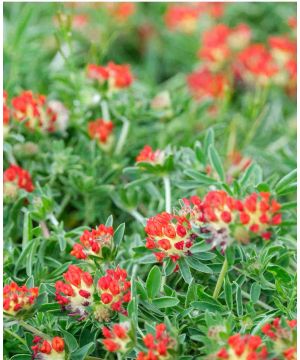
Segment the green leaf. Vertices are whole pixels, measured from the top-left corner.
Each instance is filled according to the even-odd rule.
[[[210,145],[208,149],[208,155],[211,166],[214,168],[218,175],[220,180],[223,181],[225,181],[225,175],[222,163],[218,153],[214,147],[213,145]]]
[[[167,296],[163,297],[161,297],[159,298],[153,299],[152,304],[159,308],[164,308],[176,306],[179,302],[178,298]]]
[[[161,279],[162,277],[161,272],[158,266],[154,265],[149,273],[146,282],[146,286],[148,297],[151,299],[153,299],[159,292],[161,284]]]
[[[198,184],[204,184],[208,185],[215,184],[218,182],[216,180],[203,174],[199,171],[193,170],[185,170],[184,173],[185,174],[190,177],[197,181]]]
[[[225,298],[226,303],[229,309],[232,310],[233,306],[232,288],[232,286],[229,280],[228,276],[226,276],[224,284],[224,288]]]
[[[24,250],[28,242],[32,240],[32,222],[30,214],[27,210],[24,215],[23,231],[22,248]]]
[[[251,301],[255,304],[259,299],[261,291],[261,286],[257,283],[253,283],[251,287],[250,294]]]
[[[236,285],[236,307],[238,317],[243,315],[243,309],[242,294],[240,286],[237,283]]]
[[[171,259],[168,259],[166,263],[165,270],[165,275],[168,276],[172,274],[174,272],[176,265]]]
[[[188,265],[184,258],[181,257],[178,262],[179,266],[180,272],[185,282],[189,284],[192,280],[193,279]]]
[[[119,225],[114,234],[114,243],[117,247],[120,244],[123,238],[125,230],[125,223],[123,223]]]
[[[200,260],[191,256],[187,256],[185,259],[189,266],[198,271],[201,272],[212,274],[213,272],[208,266],[200,262]]]
[[[206,135],[204,141],[204,152],[208,157],[208,153],[209,147],[210,145],[214,145],[214,130],[211,128],[209,128],[206,133]]]
[[[71,354],[71,359],[74,360],[84,360],[88,354],[92,353],[92,352],[95,346],[94,342],[91,342],[72,353]]]
[[[110,227],[113,226],[113,217],[111,214],[106,221],[105,225],[106,227]]]
[[[276,184],[275,189],[277,193],[281,193],[285,191],[291,184],[292,183],[296,182],[297,178],[297,169],[295,169],[285,176]]]
[[[78,348],[78,344],[76,339],[72,334],[67,331],[63,330],[61,330],[64,336],[63,337],[65,341],[69,351],[70,352],[72,353],[73,352]]]
[[[220,305],[219,304],[203,300],[205,301],[195,301],[191,303],[191,306],[199,310],[204,311],[208,310],[213,312],[217,311],[218,312],[224,312],[224,308]]]

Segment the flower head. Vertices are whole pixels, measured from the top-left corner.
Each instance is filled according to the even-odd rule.
[[[112,91],[121,89],[129,87],[133,81],[133,77],[131,71],[130,66],[125,64],[121,65],[115,64],[114,62],[110,62],[105,66],[100,66],[93,64],[89,64],[87,71],[87,76],[92,79],[97,80],[101,84],[108,83],[109,90]]]
[[[127,271],[118,267],[115,269],[108,269],[105,276],[101,277],[98,281],[98,292],[100,299],[100,305],[97,306],[95,312],[95,317],[101,319],[109,318],[111,312],[119,312],[126,315],[127,311],[125,310],[124,305],[130,301],[131,297],[131,293],[130,289],[131,285],[130,281],[127,280]]]
[[[186,5],[172,5],[167,7],[167,11],[165,15],[165,23],[169,30],[176,31],[180,31],[184,33],[192,33],[196,30],[199,16],[199,11],[197,7]]]
[[[93,301],[93,295],[94,291],[93,284],[93,279],[90,273],[84,271],[78,267],[74,265],[70,265],[67,271],[64,275],[65,282],[61,281],[57,281],[55,285],[56,291],[56,300],[62,307],[68,311],[70,316],[74,316],[79,315],[81,320],[87,316],[87,307],[91,305]]]
[[[47,340],[45,340],[38,336],[35,336],[33,340],[33,344],[34,344],[31,348],[33,352],[33,359],[44,360],[64,360],[65,358],[65,344],[63,338],[59,337],[54,337],[51,342]]]
[[[228,79],[226,78],[225,74],[220,73],[216,74],[212,72],[206,68],[201,69],[196,71],[188,75],[187,79],[187,83],[191,93],[198,100],[207,99],[216,99],[223,98],[229,85]]]
[[[3,94],[3,123],[4,125],[8,125],[10,120],[10,110],[8,106],[7,105],[7,98],[8,96],[6,91],[4,89]]]
[[[13,116],[16,120],[21,122],[25,122],[27,127],[32,130],[39,129],[44,132],[53,132],[55,129],[55,124],[57,116],[55,112],[47,105],[46,97],[43,95],[35,94],[30,91],[24,91],[18,96],[12,98],[11,102],[13,109]]]
[[[279,212],[281,207],[279,203],[274,199],[272,199],[271,194],[267,192],[262,192],[258,194],[254,192],[248,196],[242,201],[238,203],[239,219],[240,222],[247,230],[250,235],[252,234],[259,235],[267,240],[271,237],[271,232],[269,231],[272,226],[278,226],[281,222],[281,213]]]
[[[268,40],[271,50],[271,52],[274,58],[278,63],[279,64],[285,64],[291,59],[296,57],[297,47],[296,41],[290,39],[286,36],[270,36]]]
[[[18,286],[15,282],[11,282],[11,283],[4,286],[3,291],[3,308],[6,313],[12,315],[16,315],[19,311],[24,310],[29,310],[34,304],[39,292],[39,290],[37,287],[29,288],[24,285]]]
[[[136,6],[135,3],[125,2],[121,2],[123,3],[110,3],[106,4],[109,10],[111,15],[117,20],[122,23],[126,21],[134,14],[136,10]]]
[[[102,119],[97,119],[97,120],[89,122],[88,126],[88,130],[89,134],[92,139],[96,139],[98,140],[100,144],[107,144],[111,140],[111,136],[114,125],[111,121],[105,121]]]
[[[165,324],[161,323],[161,324],[156,325],[155,334],[149,333],[143,338],[144,345],[146,346],[148,352],[139,352],[138,355],[137,360],[170,360],[174,357],[170,351],[176,349],[176,341],[167,332]]]
[[[147,233],[148,237],[146,241],[146,247],[152,250],[158,261],[162,261],[165,257],[170,258],[175,262],[182,256],[184,256],[189,253],[189,250],[193,243],[193,235],[190,221],[184,216],[179,216],[167,213],[168,212],[163,212],[153,217],[148,219],[146,224],[145,231]]]
[[[148,145],[145,145],[136,158],[136,163],[143,162],[147,162],[153,164],[162,164],[164,160],[164,152],[159,149],[153,151],[152,147]]]
[[[246,48],[238,55],[236,64],[234,66],[235,71],[237,76],[243,79],[247,83],[253,85],[257,84],[262,85],[266,85],[271,82],[272,78],[278,73],[279,69],[273,58],[271,54],[263,44],[252,44]]]
[[[130,336],[129,338],[128,333],[130,329],[129,323],[126,322],[118,324],[114,324],[109,330],[107,327],[102,327],[102,331],[104,338],[102,342],[106,350],[110,352],[119,352],[123,353],[127,351],[128,351],[128,346],[131,341]]]
[[[20,189],[24,190],[28,192],[32,192],[34,190],[34,186],[29,172],[16,165],[10,165],[4,172],[3,176],[4,184],[4,196],[9,199],[14,199],[17,195]]]
[[[271,343],[271,347],[274,352],[279,356],[283,356],[284,359],[291,360],[297,360],[296,338],[297,340],[296,330],[297,320],[286,320],[282,318],[275,318],[272,323],[268,323],[263,326],[261,330],[263,334],[264,334],[270,339]]]
[[[239,360],[245,359],[250,360],[254,359],[257,360],[261,360],[266,359],[268,354],[265,346],[263,345],[262,340],[259,336],[253,335],[245,335],[235,334],[228,339],[228,343],[227,347],[222,348],[216,355],[217,359]]]
[[[107,227],[101,223],[96,229],[92,229],[91,231],[85,230],[81,236],[80,239],[81,244],[78,243],[74,244],[71,254],[78,259],[84,259],[82,260],[88,259],[90,255],[102,258],[102,251],[103,247],[108,247],[109,249],[112,245],[114,231],[112,227]]]

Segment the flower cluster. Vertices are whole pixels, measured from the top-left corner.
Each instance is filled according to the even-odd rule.
[[[125,22],[126,21],[132,16],[133,16],[136,10],[136,5],[133,3],[127,2],[123,2],[121,3],[104,3],[103,5],[107,8],[109,12],[115,19],[121,23]]]
[[[67,271],[64,275],[65,282],[58,280],[55,285],[56,291],[56,299],[58,303],[62,306],[62,308],[68,311],[70,316],[80,316],[80,319],[84,319],[87,315],[87,307],[91,305],[93,301],[93,295],[94,291],[93,284],[93,279],[90,273],[84,271],[78,267],[74,265],[70,265]]]
[[[113,239],[114,231],[112,227],[107,227],[101,223],[96,229],[92,229],[91,231],[85,230],[81,236],[80,239],[81,244],[78,243],[74,244],[71,254],[78,259],[84,260],[89,258],[89,256],[94,256],[102,259],[102,251],[103,247],[111,248]]]
[[[123,353],[128,351],[128,346],[131,341],[130,337],[128,336],[128,332],[130,328],[128,323],[126,322],[118,324],[114,324],[111,329],[106,328],[108,327],[103,327],[102,330],[103,335],[105,339],[101,340],[106,350],[110,352],[119,352]]]
[[[282,356],[288,360],[296,360],[297,356],[296,341],[296,328],[297,320],[285,320],[282,318],[275,318],[272,323],[265,324],[261,329],[262,333],[266,335],[267,337],[271,339],[272,349],[278,356]]]
[[[153,250],[158,261],[163,261],[165,257],[171,258],[175,262],[182,256],[184,256],[189,253],[189,250],[193,243],[193,235],[190,221],[184,216],[179,216],[163,212],[147,220],[145,231],[147,233],[146,246],[149,249]]]
[[[241,242],[248,242],[251,235],[260,236],[267,240],[271,237],[270,227],[281,224],[280,204],[274,199],[272,199],[270,193],[264,192],[251,194],[242,200],[235,199],[222,190],[215,190],[207,193],[202,201],[198,196],[193,196],[189,199],[183,199],[183,205],[179,212],[182,215],[187,217],[192,225],[199,228],[201,232],[208,233],[212,236],[207,241],[212,243],[212,247],[221,246],[223,252],[229,244],[231,240],[230,235],[232,229],[234,233],[234,238]]]
[[[34,186],[29,172],[20,167],[16,165],[10,165],[4,172],[3,176],[4,186],[4,196],[8,199],[14,199],[17,195],[20,189],[24,190],[28,192],[32,192],[34,190]]]
[[[192,4],[176,4],[168,6],[164,19],[167,27],[170,31],[177,31],[182,32],[188,34],[195,32],[197,28],[199,21],[200,17],[204,15],[208,15],[213,18],[218,18],[222,16],[223,12],[224,4],[220,3],[194,3]]]
[[[187,83],[189,88],[195,99],[199,100],[208,99],[216,99],[223,98],[228,90],[229,86],[228,78],[224,74],[220,73],[212,73],[208,68],[204,67],[188,75],[187,79]]]
[[[153,151],[152,147],[148,145],[145,145],[136,158],[136,163],[143,162],[147,162],[155,165],[156,164],[162,164],[164,160],[164,152],[158,149],[154,151]]]
[[[25,122],[26,127],[27,127],[31,130],[35,130],[39,129],[43,132],[52,132],[56,130],[55,125],[57,117],[57,114],[48,106],[47,101],[45,96],[40,94],[35,94],[30,91],[23,91],[21,94],[11,99],[12,110],[12,114],[13,118],[20,122]]]
[[[38,336],[36,336],[33,340],[33,344],[34,344],[31,348],[33,352],[33,359],[46,360],[64,360],[65,358],[65,345],[64,340],[60,337],[54,337],[51,342],[51,344],[49,341],[45,340]]]
[[[89,136],[93,139],[97,139],[100,145],[109,145],[112,139],[111,135],[114,127],[114,124],[110,121],[106,121],[102,119],[97,119],[97,120],[89,122],[88,126],[88,130]]]
[[[166,325],[162,323],[155,326],[155,334],[149,333],[143,338],[143,341],[148,350],[145,352],[139,352],[136,360],[169,360],[173,358],[172,353],[171,355],[170,350],[175,350],[176,346],[176,341],[170,336],[166,330]]]
[[[29,288],[25,285],[19,286],[14,282],[12,282],[4,286],[3,291],[3,308],[6,313],[12,315],[16,315],[19,311],[24,310],[29,310],[33,305],[38,295],[39,291],[38,287]]]
[[[10,116],[10,110],[8,106],[7,105],[7,99],[8,95],[6,91],[4,89],[3,94],[3,123],[4,125],[8,125],[9,124]]]
[[[124,304],[129,302],[131,298],[131,290],[130,292],[131,284],[127,279],[127,271],[118,267],[114,270],[112,269],[108,269],[105,276],[101,277],[98,281],[98,294],[99,294],[101,303],[96,307],[95,313],[95,317],[99,319],[105,319],[109,318],[111,311],[119,312],[127,316],[127,312],[124,307]]]
[[[261,360],[266,359],[268,354],[266,346],[263,345],[262,340],[260,336],[252,335],[245,335],[235,334],[228,339],[228,346],[221,349],[217,354],[217,359],[225,359],[232,360],[245,359],[249,360],[252,359]]]
[[[133,76],[129,65],[120,65],[110,62],[105,66],[100,66],[93,64],[88,64],[87,74],[88,78],[98,81],[101,85],[107,84],[110,91],[126,88],[132,84],[133,80]]]

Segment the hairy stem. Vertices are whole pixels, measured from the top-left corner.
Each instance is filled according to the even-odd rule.
[[[129,213],[139,222],[144,226],[146,223],[146,219],[136,210],[130,210]]]
[[[221,270],[221,271],[219,275],[215,289],[214,288],[213,298],[216,299],[218,298],[219,294],[223,284],[224,279],[228,269],[228,262],[226,258],[226,256]]]
[[[43,235],[47,240],[50,236],[50,232],[45,221],[40,221],[40,225],[42,232]]]
[[[256,304],[269,311],[273,311],[275,310],[274,308],[259,300],[256,303]],[[241,293],[242,291],[242,296],[248,299],[249,300],[251,299],[250,295],[246,292],[242,290]]]
[[[165,192],[165,206],[166,212],[170,213],[171,211],[171,185],[169,176],[165,176],[163,177]]]
[[[13,337],[14,337],[21,343],[26,346],[27,345],[25,340],[20,337],[20,336],[6,328],[4,328],[4,331]]]
[[[126,141],[126,140],[128,133],[130,125],[129,121],[126,118],[122,117],[123,124],[120,136],[115,150],[115,154],[118,155],[120,154],[123,148]]]
[[[40,331],[34,327],[26,323],[22,320],[20,320],[19,323],[22,327],[35,335],[43,338],[49,339],[49,336]]]
[[[106,100],[102,100],[101,102],[101,106],[102,116],[104,121],[110,121],[110,116],[109,111],[108,104]]]

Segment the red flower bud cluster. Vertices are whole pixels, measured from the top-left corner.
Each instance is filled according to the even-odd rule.
[[[160,164],[163,162],[164,158],[164,153],[160,150],[159,149],[154,151],[153,150],[151,146],[147,145],[145,145],[136,158],[136,163],[143,162],[148,162],[154,164]]]
[[[70,316],[75,316],[79,315],[80,319],[84,319],[87,315],[87,306],[91,305],[93,301],[93,295],[94,291],[93,284],[93,279],[90,273],[84,271],[78,267],[74,265],[70,265],[67,271],[64,275],[65,282],[61,281],[57,281],[55,285],[56,291],[56,300],[62,307],[68,311]]]
[[[107,83],[110,90],[122,89],[128,87],[132,84],[133,80],[133,76],[129,65],[119,65],[112,62],[109,62],[107,66],[100,66],[93,64],[88,64],[87,74],[88,78],[96,80],[101,84]]]
[[[19,286],[14,282],[12,282],[4,286],[3,291],[3,308],[5,312],[11,315],[16,315],[19,311],[23,310],[27,310],[31,308],[34,304],[39,292],[39,290],[37,287],[31,288],[26,287],[25,285]]]
[[[7,105],[7,98],[8,96],[6,91],[4,89],[3,94],[3,123],[4,125],[8,125],[10,118],[10,110],[8,106]]]
[[[88,130],[89,136],[93,139],[97,139],[101,144],[105,144],[108,142],[112,132],[114,125],[111,121],[105,121],[102,119],[97,119],[97,120],[89,122],[88,126]]]
[[[101,302],[100,307],[110,311],[115,311],[127,315],[127,312],[124,307],[124,304],[129,302],[131,298],[131,293],[130,289],[131,285],[130,281],[127,280],[127,271],[118,267],[114,270],[112,269],[108,269],[105,276],[101,277],[98,281],[98,291],[100,298]],[[101,318],[101,316],[99,308],[97,312]]]
[[[149,333],[143,338],[143,341],[148,350],[145,352],[139,352],[138,357],[137,355],[137,360],[163,360],[172,359],[172,355],[170,354],[170,350],[175,350],[176,346],[176,341],[170,336],[166,330],[166,325],[162,323],[157,325],[156,324],[156,329],[155,334]]]
[[[241,359],[252,360],[262,360],[267,358],[268,354],[266,346],[263,345],[262,340],[260,336],[252,335],[245,335],[235,334],[228,339],[228,346],[221,349],[217,354],[217,358],[220,359],[236,360]]]
[[[158,261],[162,261],[166,257],[170,258],[175,262],[182,256],[186,255],[193,243],[193,235],[190,222],[186,217],[170,214],[166,212],[163,212],[153,217],[148,219],[146,224],[145,231],[148,236],[146,243],[146,248],[153,250]]]
[[[49,341],[45,340],[38,336],[36,336],[33,340],[34,345],[30,348],[33,350],[33,359],[46,360],[64,360],[65,358],[65,345],[64,340],[60,337],[54,337],[51,342],[51,344]]]
[[[108,9],[111,15],[117,20],[122,23],[123,22],[127,21],[135,12],[136,11],[136,7],[135,3],[125,2],[121,2],[123,3],[108,3],[104,4]]]
[[[223,12],[224,4],[220,3],[194,3],[190,4],[179,4],[169,5],[167,9],[164,17],[165,23],[167,27],[170,31],[177,31],[189,34],[195,32],[201,16],[204,15],[208,15],[213,18],[218,18],[222,16]]]
[[[106,328],[108,327],[103,327],[102,330],[105,339],[101,340],[106,350],[110,352],[126,352],[128,349],[128,344],[129,344],[131,340],[129,336],[128,335],[129,327],[129,323],[122,323],[118,324],[114,324],[111,329]]]
[[[13,109],[13,117],[18,121],[22,122],[26,122],[26,125],[29,129],[34,130],[39,129],[45,132],[53,132],[55,129],[55,123],[57,118],[57,114],[47,105],[46,96],[38,94],[34,94],[30,91],[24,91],[18,96],[12,98],[11,102]]]
[[[262,333],[271,339],[272,349],[278,356],[283,356],[284,359],[291,360],[297,360],[296,338],[297,339],[296,333],[296,329],[297,321],[295,320],[284,320],[279,318],[275,318],[272,323],[265,324],[262,328]]]
[[[208,99],[216,99],[223,98],[226,92],[229,87],[229,82],[225,74],[221,73],[215,73],[211,72],[208,68],[204,67],[204,68],[198,70],[188,75],[187,79],[187,83],[191,93],[197,100]]]
[[[34,186],[30,175],[29,172],[20,167],[16,165],[10,165],[4,172],[3,176],[4,186],[4,195],[8,197],[9,198],[15,198],[17,194],[19,189],[22,189],[28,192],[32,192],[34,190]]]
[[[217,190],[208,192],[202,201],[198,196],[194,196],[189,199],[183,199],[184,204],[179,213],[189,219],[190,223],[196,227],[200,227],[201,231],[210,233],[212,237],[207,241],[211,241],[213,247],[220,245],[224,250],[230,241],[229,235],[231,228],[235,226],[237,230],[234,234],[234,238],[246,243],[251,235],[258,235],[265,239],[270,239],[271,235],[270,227],[281,224],[280,204],[274,199],[272,199],[270,193],[264,192],[251,194],[242,200],[235,199],[222,190]]]
[[[102,248],[105,247],[111,248],[112,244],[114,232],[113,227],[107,227],[101,223],[96,229],[92,229],[91,231],[85,230],[81,236],[80,239],[81,244],[78,243],[74,244],[71,254],[78,259],[83,259],[83,260],[87,259],[90,255],[102,258]]]

